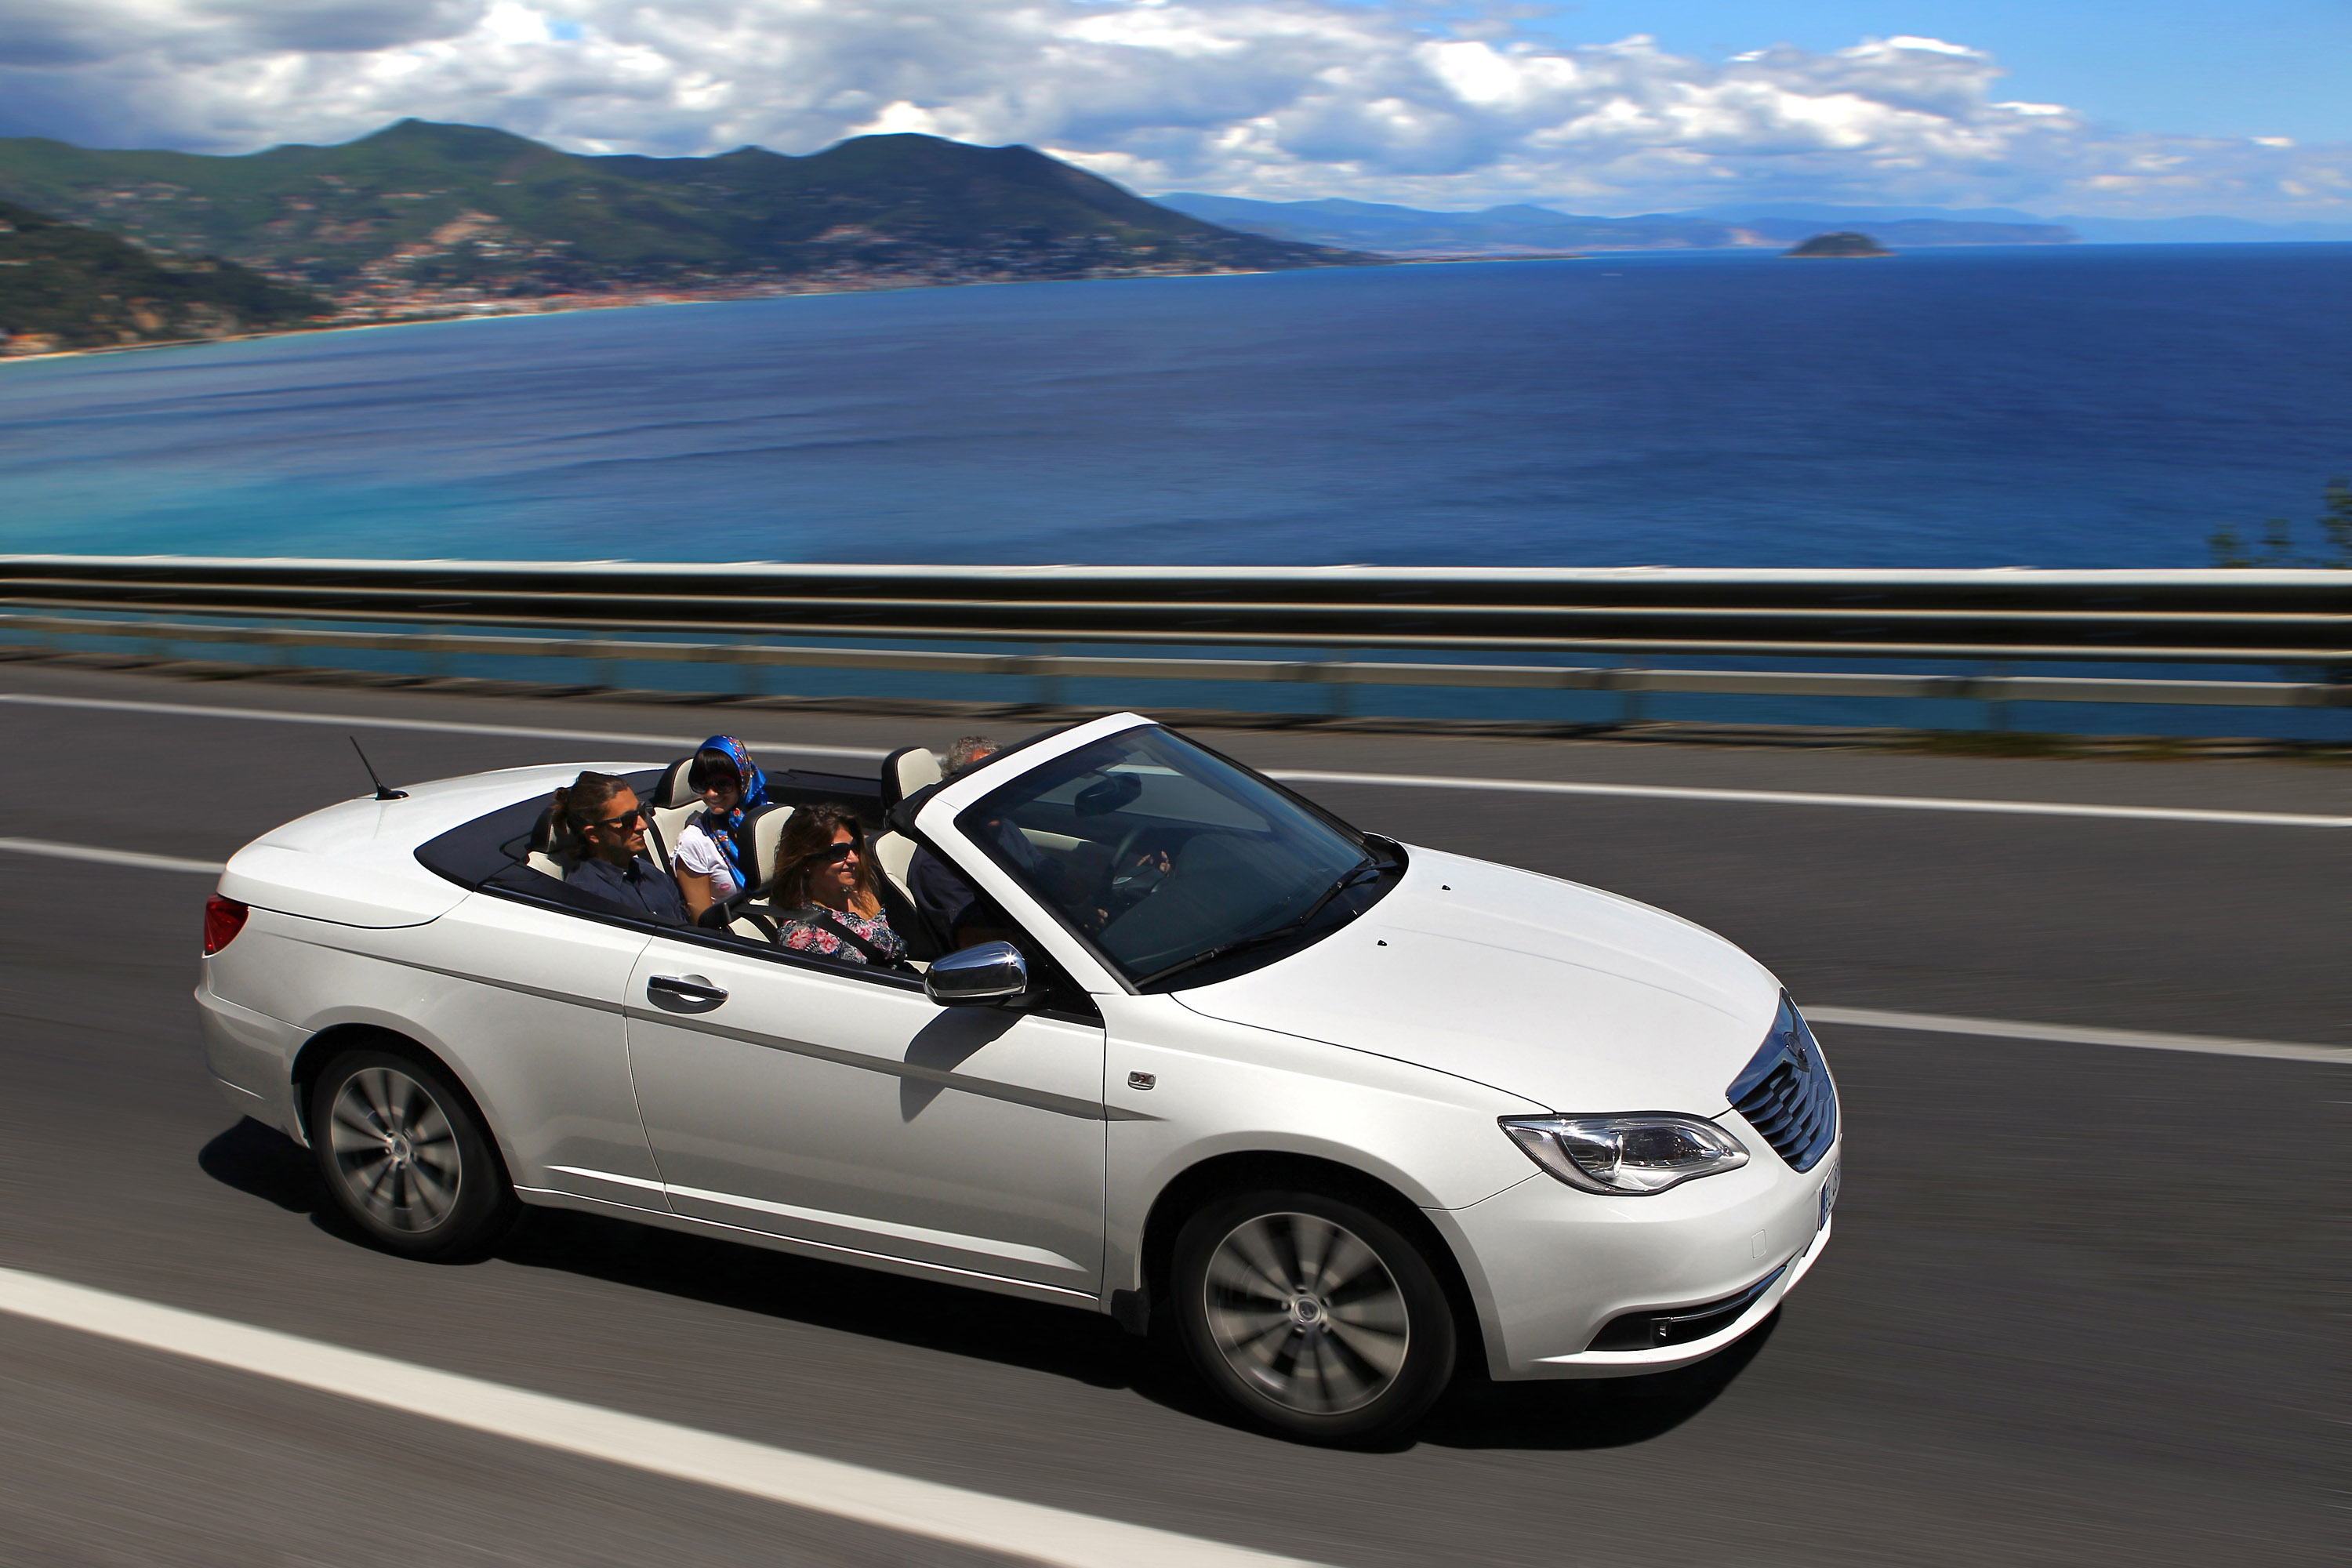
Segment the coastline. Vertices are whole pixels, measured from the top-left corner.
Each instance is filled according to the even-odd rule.
[[[515,309],[454,307],[445,311],[422,311],[392,317],[352,320],[331,318],[315,324],[202,337],[101,345],[12,355],[0,353],[0,366],[152,351],[402,327],[508,320],[591,311],[745,302],[762,300],[955,288],[1126,281],[1138,279],[1258,276],[1276,270],[1315,270],[1318,268],[1221,268],[1201,271],[1135,271],[1079,278],[990,278],[837,282],[814,287],[789,287],[692,294],[660,291],[626,295],[551,295],[519,300]],[[1380,265],[1402,264],[1385,258]]]

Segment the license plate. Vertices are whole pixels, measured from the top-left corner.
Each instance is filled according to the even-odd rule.
[[[1820,1192],[1818,1228],[1826,1226],[1830,1220],[1840,1186],[1842,1162],[1832,1164]]]

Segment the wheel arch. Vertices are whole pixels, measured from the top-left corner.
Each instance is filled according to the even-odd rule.
[[[488,1113],[476,1089],[466,1075],[449,1058],[411,1034],[378,1022],[351,1020],[331,1025],[315,1032],[297,1052],[290,1068],[296,1121],[306,1145],[311,1142],[310,1102],[317,1078],[338,1053],[348,1048],[373,1047],[418,1059],[441,1072],[466,1100],[467,1107],[488,1134],[492,1151],[500,1166],[499,1175],[511,1183],[513,1162],[496,1120]]]
[[[1155,1196],[1144,1221],[1138,1260],[1143,1287],[1139,1302],[1117,1310],[1124,1325],[1141,1331],[1170,1300],[1176,1237],[1192,1214],[1221,1194],[1256,1188],[1299,1186],[1360,1204],[1388,1220],[1421,1247],[1437,1274],[1455,1319],[1458,1370],[1468,1371],[1487,1366],[1482,1316],[1461,1261],[1450,1239],[1412,1200],[1392,1184],[1360,1167],[1321,1155],[1262,1148],[1222,1152],[1199,1160],[1165,1184]]]

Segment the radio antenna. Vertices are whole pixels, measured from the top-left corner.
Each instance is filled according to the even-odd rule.
[[[347,736],[375,786],[375,799],[379,801],[390,801],[408,798],[407,792],[394,790],[384,784],[360,746],[355,736]]]

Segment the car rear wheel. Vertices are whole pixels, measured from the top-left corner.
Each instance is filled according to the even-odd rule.
[[[309,1131],[319,1169],[337,1206],[382,1247],[410,1257],[441,1258],[465,1256],[492,1245],[504,1234],[517,1212],[517,1201],[488,1131],[469,1100],[441,1068],[425,1060],[378,1047],[342,1051],[312,1083]]]
[[[1191,1358],[1214,1388],[1255,1420],[1289,1435],[1323,1442],[1362,1442],[1398,1431],[1421,1415],[1451,1380],[1456,1348],[1454,1318],[1439,1277],[1419,1246],[1378,1213],[1312,1190],[1240,1193],[1211,1204],[1189,1220],[1176,1241],[1174,1269],[1177,1324]]]

